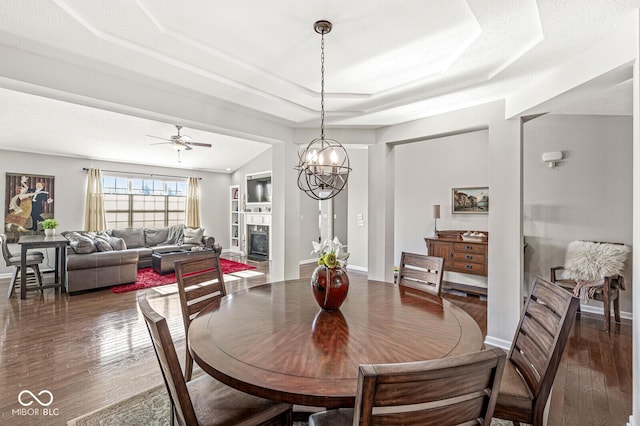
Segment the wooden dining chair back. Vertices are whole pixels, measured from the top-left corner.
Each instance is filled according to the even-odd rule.
[[[226,295],[226,288],[218,254],[212,252],[210,256],[200,256],[175,262],[175,270],[185,332],[187,338],[189,326],[192,320],[204,307]],[[193,367],[193,359],[187,347],[185,366],[185,377],[188,382],[191,378]]]
[[[550,394],[554,379],[571,330],[579,303],[578,299],[558,286],[537,276],[534,281],[517,329],[508,357],[494,416],[501,419],[530,424],[535,426],[543,424],[544,409]]]
[[[292,405],[283,404],[252,396],[229,387],[205,374],[187,383],[182,373],[173,341],[165,318],[153,310],[144,292],[137,295],[137,302],[149,332],[171,403],[171,426],[176,421],[181,425],[191,426],[200,425],[292,425]]]
[[[495,348],[489,350],[458,356],[424,361],[390,364],[368,364],[360,365],[355,406],[354,410],[331,410],[310,415],[309,426],[374,425],[441,426],[467,424],[490,425],[499,390],[506,354],[503,350]]]
[[[442,284],[444,259],[440,257],[429,256],[420,254],[402,252],[399,267],[397,281],[398,285],[412,288],[430,293],[440,297]]]
[[[11,297],[16,286],[18,275],[27,272],[25,271],[21,271],[21,255],[15,255],[10,252],[6,234],[0,232],[0,243],[3,257],[7,267],[13,267],[13,273],[9,285],[8,294],[7,298]],[[32,268],[36,282],[40,288],[43,284],[43,280],[39,265],[43,262],[44,256],[42,252],[28,252],[26,256],[26,268]]]
[[[189,425],[197,424],[197,420],[193,405],[186,385],[167,323],[165,318],[152,309],[144,293],[140,293],[137,297],[138,305],[146,323],[169,395],[172,407],[172,417],[176,416],[180,425]]]

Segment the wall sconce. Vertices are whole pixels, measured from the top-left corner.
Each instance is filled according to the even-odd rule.
[[[547,152],[543,153],[542,158],[544,162],[548,163],[549,167],[551,168],[555,167],[557,162],[563,160],[563,154],[560,150],[559,152]]]
[[[438,235],[437,226],[437,219],[441,218],[440,217],[440,205],[433,205],[432,208],[432,215],[434,219],[434,236],[437,237]]]

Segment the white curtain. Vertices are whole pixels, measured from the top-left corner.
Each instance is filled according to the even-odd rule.
[[[102,178],[100,169],[88,169],[86,205],[85,212],[85,231],[95,231],[97,232],[106,230],[106,219],[104,207],[104,199],[102,191]]]
[[[192,228],[200,228],[200,211],[199,188],[199,179],[195,177],[188,177],[188,192],[186,201],[185,220],[185,226]]]

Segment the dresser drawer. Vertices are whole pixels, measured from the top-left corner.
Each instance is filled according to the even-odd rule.
[[[486,258],[484,254],[480,254],[472,252],[465,252],[455,251],[453,254],[453,260],[462,262],[471,263],[480,263],[484,264]]]
[[[451,268],[451,271],[471,274],[478,275],[487,276],[486,263],[473,263],[461,261],[455,261],[455,259]]]
[[[454,253],[470,253],[477,254],[486,255],[487,247],[485,244],[463,243],[454,243]]]

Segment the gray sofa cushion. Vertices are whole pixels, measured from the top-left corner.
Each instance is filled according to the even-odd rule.
[[[150,258],[153,252],[152,248],[143,247],[139,247],[137,248],[131,249],[127,249],[127,251],[134,251],[138,253],[139,255],[139,259],[146,258]]]
[[[145,244],[146,247],[152,247],[160,245],[166,242],[168,238],[169,232],[169,228],[154,229],[150,229],[144,228]]]
[[[123,239],[128,249],[134,248],[145,247],[145,243],[144,230],[141,228],[133,228],[125,230],[117,229],[112,230],[112,236],[117,237]]]

